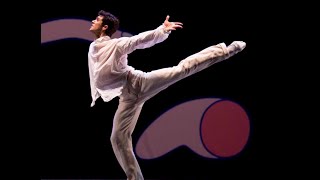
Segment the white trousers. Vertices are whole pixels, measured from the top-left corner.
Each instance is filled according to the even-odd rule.
[[[226,45],[223,43],[211,46],[182,60],[177,66],[155,70],[150,72],[144,72],[137,70],[128,73],[127,84],[124,86],[122,94],[120,96],[118,108],[115,114],[113,122],[113,127],[111,137],[111,141],[114,153],[118,161],[125,173],[128,180],[142,180],[144,179],[138,163],[133,151],[132,140],[131,136],[135,127],[142,108],[145,101],[152,97],[169,86],[180,80],[198,72],[216,63],[229,58],[235,54],[235,52],[228,52]]]

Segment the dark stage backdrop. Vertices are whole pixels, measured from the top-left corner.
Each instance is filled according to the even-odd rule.
[[[87,60],[88,47],[90,43],[88,33],[89,26],[83,29],[83,25],[94,19],[101,8],[120,17],[120,36],[133,35],[158,27],[164,20],[167,15],[171,15],[170,20],[184,22],[184,28],[172,32],[167,40],[148,49],[138,50],[129,55],[128,64],[144,71],[173,66],[186,57],[211,45],[224,42],[228,45],[235,40],[245,41],[247,45],[244,51],[229,59],[176,83],[146,102],[132,137],[134,149],[147,130],[161,121],[167,121],[158,127],[157,137],[144,146],[162,154],[157,156],[149,152],[149,160],[137,155],[145,179],[226,179],[230,177],[259,179],[264,176],[272,175],[281,171],[281,164],[274,148],[271,125],[275,120],[266,118],[262,112],[266,105],[262,102],[269,97],[262,96],[266,84],[265,66],[266,62],[259,60],[258,56],[260,27],[257,21],[260,7],[264,5],[253,2],[250,6],[239,1],[234,4],[230,2],[209,2],[200,0],[173,6],[169,1],[152,1],[145,3],[118,1],[93,1],[68,3],[50,2],[41,10],[41,69],[41,90],[43,94],[40,107],[42,109],[40,143],[40,175],[42,179],[50,178],[79,179],[83,178],[124,179],[125,176],[112,151],[110,140],[113,116],[117,107],[118,97],[107,103],[99,99],[94,107],[90,108],[91,101]],[[203,142],[189,142],[188,137],[195,131],[187,125],[191,121],[201,122],[201,117],[197,119],[188,119],[188,114],[198,113],[215,107],[211,104],[217,99],[232,104],[223,110],[222,116],[230,115],[231,122],[236,121],[242,126],[233,126],[229,124],[221,127],[227,132],[220,132],[220,138],[212,137],[219,128],[204,127],[209,138],[204,142],[203,130],[196,126],[197,130],[195,134]],[[161,115],[172,111],[183,103],[191,104],[188,108],[173,113],[169,120]],[[190,101],[212,98],[212,103],[196,107]],[[202,155],[189,147],[192,143],[203,151]],[[238,108],[242,118],[232,112],[232,108]],[[212,156],[218,154],[218,158],[204,157],[204,151]],[[169,151],[164,152],[166,141],[170,142]],[[228,134],[239,133],[239,138]],[[222,146],[220,150],[214,149],[218,145]],[[186,118],[185,123],[180,117]],[[64,22],[59,25],[53,23]],[[217,119],[221,116],[212,116]]]

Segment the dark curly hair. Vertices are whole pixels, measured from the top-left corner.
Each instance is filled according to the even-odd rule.
[[[111,37],[118,29],[119,27],[119,23],[120,23],[118,18],[112,14],[103,10],[100,10],[98,13],[99,16],[103,16],[103,20],[101,21],[103,21],[102,25],[108,25],[108,28],[105,33],[109,36]]]

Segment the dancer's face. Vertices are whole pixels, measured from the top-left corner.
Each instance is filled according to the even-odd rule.
[[[101,31],[106,29],[107,25],[105,28],[102,24],[103,16],[97,16],[96,19],[92,20],[92,24],[89,30],[90,31],[96,34],[101,32]]]

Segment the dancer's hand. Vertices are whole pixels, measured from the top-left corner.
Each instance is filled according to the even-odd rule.
[[[163,24],[164,26],[164,31],[167,32],[171,31],[172,30],[176,30],[178,28],[183,28],[182,25],[184,25],[180,22],[169,22],[169,20],[170,16],[168,15],[167,15],[165,20]]]

